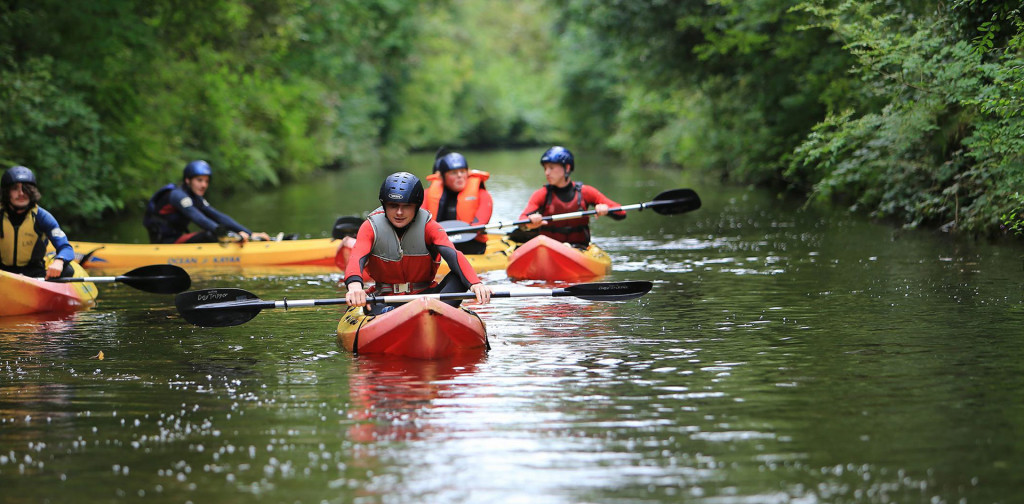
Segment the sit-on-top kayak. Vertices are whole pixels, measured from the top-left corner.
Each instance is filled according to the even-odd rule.
[[[474,312],[461,308],[455,308],[435,298],[422,297],[399,306],[393,310],[377,316],[365,315],[362,307],[350,307],[342,317],[337,330],[338,344],[351,352],[358,354],[384,354],[424,359],[446,358],[468,352],[480,352],[488,348],[485,324]]]
[[[127,269],[153,264],[173,264],[187,269],[192,268],[200,269],[207,268],[269,266],[333,266],[335,256],[341,241],[325,238],[315,239],[268,241],[249,241],[243,245],[239,242],[229,243],[169,244],[130,244],[79,242],[70,242],[77,253],[87,258],[83,264],[86,268],[113,269]]]
[[[45,312],[69,312],[85,308],[95,304],[97,290],[94,284],[90,282],[62,283],[50,282],[0,270],[0,316],[22,315]],[[84,269],[76,263],[72,262],[75,277],[87,277]]]
[[[507,275],[510,279],[576,282],[594,280],[607,274],[611,269],[611,259],[608,254],[592,243],[586,250],[581,250],[543,235],[539,235],[518,247],[509,259],[506,269]]]

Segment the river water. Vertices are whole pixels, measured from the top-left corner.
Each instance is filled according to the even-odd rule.
[[[170,298],[105,283],[97,307],[71,315],[0,319],[0,486],[4,503],[145,500],[161,502],[554,503],[1020,502],[1024,456],[1016,441],[1024,428],[1021,248],[961,241],[930,231],[903,231],[840,212],[802,208],[755,189],[724,187],[671,171],[651,171],[580,156],[577,176],[624,204],[646,201],[663,190],[690,186],[702,196],[703,209],[677,216],[632,211],[626,221],[597,220],[594,240],[613,256],[615,270],[605,281],[651,280],[655,287],[645,298],[626,302],[591,302],[570,298],[499,299],[476,310],[488,325],[492,348],[486,355],[453,361],[428,362],[351,356],[337,347],[334,333],[341,308],[266,310],[244,326],[197,329],[178,318]],[[325,237],[335,217],[371,210],[385,169],[357,167],[263,194],[238,194],[216,205],[254,228]],[[194,289],[235,285],[270,300],[343,296],[339,270],[282,272],[208,271],[194,275]],[[513,220],[543,177],[537,161],[542,149],[466,154],[472,167],[490,170],[497,220]],[[95,230],[75,230],[74,240],[143,241],[136,214]],[[430,156],[411,156],[401,168],[426,174]],[[483,275],[497,290],[511,285],[502,271]]]

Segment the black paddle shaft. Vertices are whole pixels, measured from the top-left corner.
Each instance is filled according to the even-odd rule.
[[[210,327],[222,327],[240,325],[252,319],[263,309],[282,308],[292,308],[347,304],[346,298],[266,301],[245,290],[233,288],[220,288],[183,292],[176,296],[175,304],[183,319],[195,325]],[[559,297],[571,296],[594,301],[621,301],[639,298],[651,290],[653,283],[645,281],[624,281],[619,282],[579,284],[567,287],[548,290],[501,291],[492,293],[492,298],[536,297],[544,296]],[[368,303],[387,303],[392,304],[409,302],[419,298],[429,297],[441,300],[472,299],[476,296],[471,292],[369,297]]]

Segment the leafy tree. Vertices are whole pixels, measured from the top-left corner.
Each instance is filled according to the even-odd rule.
[[[594,63],[614,68],[611,92],[599,88],[592,99],[566,103],[566,108],[584,115],[594,102],[607,105],[598,113],[615,113],[615,117],[585,122],[601,128],[617,124],[609,145],[644,161],[677,163],[706,170],[716,170],[728,179],[778,184],[786,156],[805,134],[826,112],[846,105],[848,88],[857,85],[843,75],[850,61],[827,30],[802,30],[809,17],[788,11],[793,2],[782,0],[728,1],[627,1],[611,3],[594,0],[569,0],[564,18],[575,46],[592,47],[583,57]],[[595,74],[594,65],[587,65],[569,76],[571,82],[587,81]],[[585,131],[586,138],[600,138],[602,131]]]
[[[377,147],[387,141],[398,107],[396,99],[406,76],[406,60],[419,31],[413,17],[421,7],[419,2],[387,0],[320,2],[309,0],[184,0],[64,2],[40,0],[31,2],[4,2],[0,11],[0,111],[5,119],[0,128],[0,160],[34,167],[48,187],[48,200],[67,222],[73,215],[88,221],[131,202],[140,206],[159,182],[178,179],[181,167],[190,159],[207,158],[225,183],[213,187],[219,190],[279,183],[322,167],[375,159]]]
[[[850,111],[831,115],[797,150],[788,175],[813,184],[818,198],[840,197],[876,216],[901,220],[908,226],[927,224],[985,232],[997,229],[999,216],[1010,202],[1012,189],[1021,183],[1024,124],[1021,119],[1019,94],[1014,94],[1019,82],[1020,47],[1018,34],[1005,48],[991,48],[960,38],[947,12],[934,12],[929,16],[913,17],[887,11],[888,5],[879,2],[845,3],[833,8],[822,2],[805,2],[801,7],[819,17],[846,41],[846,46],[859,60],[855,70],[871,91],[887,103],[882,109],[861,114]]]
[[[447,9],[423,9],[419,18],[423,32],[416,48],[411,54],[410,75],[400,94],[401,113],[396,118],[394,141],[415,149],[435,149],[438,145],[487,147],[549,142],[563,124],[558,103],[561,90],[558,67],[554,66],[556,44],[550,33],[548,20],[553,18],[542,0],[506,1],[497,2],[455,2]]]

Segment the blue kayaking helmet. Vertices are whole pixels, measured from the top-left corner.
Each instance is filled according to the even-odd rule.
[[[443,174],[450,170],[465,169],[469,168],[468,163],[462,154],[453,152],[446,155],[440,158],[435,165],[435,171]]]
[[[33,172],[25,166],[13,166],[7,170],[0,179],[0,186],[5,190],[17,183],[28,184],[36,186],[37,182]]]
[[[573,154],[566,148],[559,146],[554,146],[545,151],[540,160],[542,166],[546,163],[553,163],[562,165],[566,170],[566,177],[574,170],[575,166]]]
[[[417,208],[422,205],[424,198],[424,191],[423,186],[419,179],[411,173],[405,172],[397,172],[387,177],[381,187],[379,195],[379,199],[382,204],[389,203],[405,203],[415,205]]]
[[[189,179],[198,176],[208,176],[212,177],[212,170],[209,164],[203,160],[195,160],[188,163],[183,170],[183,179]]]

